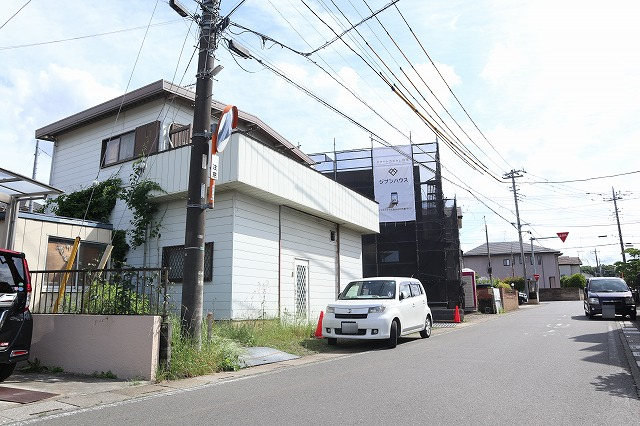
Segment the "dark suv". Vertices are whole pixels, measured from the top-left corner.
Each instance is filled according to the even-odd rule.
[[[589,279],[585,288],[584,307],[585,314],[590,318],[600,313],[604,317],[612,317],[616,315],[629,316],[631,320],[636,320],[636,304],[629,288],[623,279],[611,277],[595,277]]]
[[[32,336],[33,322],[29,307],[29,299],[31,291],[30,275],[24,254],[0,248],[0,381],[3,381],[12,374],[17,362],[28,360]]]

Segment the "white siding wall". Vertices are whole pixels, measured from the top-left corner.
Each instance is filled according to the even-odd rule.
[[[282,238],[281,243],[281,313],[283,317],[293,316],[295,312],[295,272],[294,267],[295,259],[309,260],[309,285],[308,302],[310,314],[308,319],[312,322],[316,320],[320,311],[325,309],[327,303],[335,301],[335,269],[336,241],[330,241],[330,231],[336,229],[335,224],[288,208],[283,207],[281,217]]]
[[[233,303],[232,310],[234,319],[274,318],[278,316],[278,255],[279,245],[278,238],[279,230],[278,205],[262,201],[236,192],[234,196],[234,227],[233,246],[234,250],[233,269]]]
[[[340,230],[340,291],[342,291],[349,282],[362,277],[362,237],[360,233],[341,227]]]
[[[233,193],[220,193],[214,209],[207,211],[205,225],[205,242],[214,242],[213,265],[213,281],[204,283],[203,307],[205,316],[207,311],[213,311],[216,319],[231,319],[231,290],[232,268],[233,238]],[[163,203],[157,216],[163,216],[160,239],[149,240],[147,250],[147,266],[152,267],[161,266],[162,258],[162,247],[179,245],[183,245],[184,241],[186,204],[185,200],[177,200]],[[182,289],[181,284],[173,284],[170,289],[172,309],[179,313]],[[130,250],[127,261],[133,265],[142,266],[142,255],[145,249],[141,247],[136,250]]]

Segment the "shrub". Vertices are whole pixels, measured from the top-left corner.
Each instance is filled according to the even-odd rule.
[[[586,285],[586,278],[582,274],[578,273],[570,276],[565,276],[560,279],[561,287],[566,288],[578,288],[583,289]]]
[[[513,289],[511,285],[508,283],[500,281],[494,281],[494,283],[493,287],[500,288],[502,288],[506,290],[511,290]]]
[[[509,277],[502,280],[509,285],[509,288],[512,288],[510,283],[513,283],[515,289],[522,292],[525,288],[525,282],[523,277]]]

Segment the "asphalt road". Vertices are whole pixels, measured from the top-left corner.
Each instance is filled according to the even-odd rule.
[[[373,347],[368,351],[329,361],[276,370],[268,373],[179,393],[133,401],[62,417],[46,419],[47,424],[225,424],[447,424],[464,422],[470,424],[638,424],[640,417],[640,403],[633,380],[627,368],[615,321],[585,319],[580,302],[553,302],[523,309],[513,314],[501,315],[490,321],[436,335],[429,339],[405,339],[394,351]]]

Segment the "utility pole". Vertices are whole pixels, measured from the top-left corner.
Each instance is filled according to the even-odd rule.
[[[36,139],[36,144],[34,156],[34,162],[33,164],[32,179],[36,181],[37,166],[39,154],[39,139]],[[29,212],[33,212],[33,200],[29,200]]]
[[[188,187],[185,235],[183,281],[182,285],[181,330],[183,336],[192,338],[197,347],[201,348],[201,337],[203,298],[204,264],[204,248],[206,196],[206,190],[208,179],[208,142],[210,138],[214,54],[217,43],[217,24],[219,16],[220,0],[202,0],[201,5],[202,15],[200,22],[199,55],[198,61],[193,128]]]
[[[624,246],[619,217],[619,212],[617,206],[617,200],[621,198],[618,194],[617,196],[613,187],[612,188],[612,199],[614,203],[614,207],[616,218],[620,245],[622,258],[624,263],[626,263],[626,256]]]
[[[488,234],[488,230],[486,222],[486,217],[482,217],[484,218],[485,226],[486,245],[487,249],[488,265],[488,272],[490,280],[490,285],[493,286],[492,277],[492,268],[491,263],[490,250]]]
[[[529,292],[529,288],[527,280],[526,269],[526,263],[524,255],[523,241],[522,237],[521,224],[520,220],[518,203],[517,190],[515,183],[515,178],[518,177],[518,178],[523,176],[524,170],[512,170],[508,173],[503,176],[504,179],[511,179],[512,183],[512,188],[514,196],[515,208],[516,210],[517,228],[519,240],[520,252],[521,260],[522,264],[523,276],[525,283],[525,290],[528,295]]]
[[[597,249],[594,249],[595,258],[596,262],[596,274],[600,274],[596,276],[602,276],[602,272],[599,264],[597,252]]]

